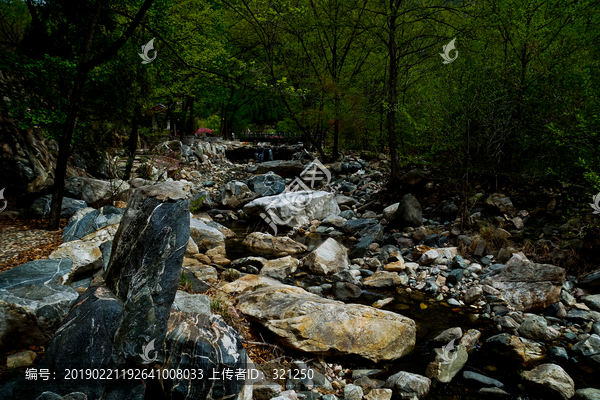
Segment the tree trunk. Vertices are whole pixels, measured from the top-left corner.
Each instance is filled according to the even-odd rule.
[[[95,67],[107,61],[109,57],[116,53],[131,37],[147,11],[151,6],[154,0],[145,0],[135,17],[122,36],[105,51],[90,60],[93,39],[98,20],[106,1],[99,2],[87,36],[78,66],[77,73],[69,101],[69,107],[62,135],[59,141],[59,153],[57,159],[48,230],[59,230],[61,210],[64,194],[64,187],[68,160],[70,155],[70,147],[80,103],[88,73]]]
[[[398,69],[397,67],[395,34],[396,30],[397,9],[394,4],[394,0],[390,0],[392,12],[388,20],[389,28],[389,38],[388,42],[389,62],[388,98],[387,122],[388,134],[388,141],[390,149],[391,159],[391,176],[396,178],[399,174],[399,159],[397,151],[398,143],[396,128],[396,114],[397,92]]]

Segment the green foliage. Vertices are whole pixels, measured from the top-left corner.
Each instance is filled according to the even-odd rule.
[[[206,199],[207,195],[205,194],[194,200],[190,205],[190,210],[192,213],[196,213],[200,211],[203,207],[202,204],[205,199]]]

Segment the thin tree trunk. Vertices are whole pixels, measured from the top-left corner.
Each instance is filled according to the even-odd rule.
[[[388,43],[389,61],[389,73],[388,94],[389,106],[387,113],[388,143],[389,143],[391,158],[391,176],[396,177],[399,173],[399,159],[397,151],[398,143],[396,128],[396,113],[398,72],[396,54],[396,37],[395,39],[397,10],[393,0],[390,1],[392,13],[388,20],[389,26],[389,39]]]
[[[139,129],[138,131],[140,121],[139,108],[135,114],[132,120],[132,129],[129,137],[127,142],[128,152],[129,154],[124,176],[124,180],[129,180],[130,178],[133,165],[137,149],[138,142],[139,138]]]

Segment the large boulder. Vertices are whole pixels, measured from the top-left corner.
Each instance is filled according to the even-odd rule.
[[[254,174],[265,174],[269,172],[272,172],[282,177],[287,178],[292,178],[300,175],[304,168],[303,164],[298,160],[285,161],[283,160],[278,160],[272,161],[265,162],[249,167],[247,171]]]
[[[556,266],[545,264],[536,264],[530,261],[521,259],[516,255],[506,265],[498,267],[483,275],[483,284],[487,284],[500,291],[503,299],[517,311],[540,311],[559,301],[562,284],[565,280],[566,273],[564,269]]]
[[[156,360],[163,370],[173,370],[192,371],[196,372],[196,376],[191,375],[165,379],[161,376],[159,382],[167,398],[176,399],[205,399],[209,400],[228,399],[235,399],[244,388],[245,378],[237,376],[236,371],[247,368],[245,350],[238,334],[235,330],[224,323],[220,316],[190,313],[171,310],[165,341],[165,353]],[[229,370],[232,374],[231,379],[226,378],[225,370]],[[199,376],[201,370],[204,376]]]
[[[260,271],[260,275],[266,276],[282,281],[297,270],[299,263],[297,259],[290,256],[286,256],[288,257],[279,258],[272,260],[265,260],[265,261]]]
[[[225,246],[225,236],[217,228],[209,226],[202,220],[194,219],[190,219],[190,235],[196,244],[199,251],[204,252],[219,247]]]
[[[412,194],[408,194],[403,196],[399,203],[395,213],[394,217],[400,225],[407,227],[417,227],[423,225],[422,212],[422,208],[420,204],[416,198]]]
[[[249,215],[258,215],[265,214],[277,225],[289,227],[307,226],[313,219],[322,220],[331,215],[340,215],[340,210],[334,198],[334,194],[322,191],[298,191],[296,192],[286,192],[278,195],[263,197],[252,201],[244,206],[244,212]]]
[[[30,208],[30,211],[33,216],[39,218],[49,218],[51,205],[52,195],[48,194],[38,198],[33,202]],[[65,197],[63,197],[60,216],[62,218],[66,218],[70,217],[78,211],[87,207],[86,201]]]
[[[254,232],[246,236],[242,244],[255,253],[266,255],[285,256],[292,254],[299,254],[303,253],[307,250],[306,246],[293,240],[288,237],[281,237],[273,236],[269,234],[260,232]]]
[[[280,338],[284,344],[295,349],[322,355],[334,354],[349,355],[357,355],[374,362],[395,360],[411,352],[414,347],[416,338],[416,329],[414,321],[398,314],[358,304],[346,304],[311,294],[300,288],[285,285],[260,288],[249,291],[239,297],[237,308],[250,318],[256,320]]]
[[[0,349],[24,347],[32,345],[41,345],[47,343],[54,333],[67,313],[72,303],[79,296],[73,288],[62,285],[70,282],[73,265],[70,260],[37,260],[19,266],[0,274]]]
[[[175,182],[168,182],[163,184],[138,188],[129,203],[114,239],[111,258],[105,277],[106,286],[123,302],[122,324],[116,332],[115,345],[121,357],[140,363],[139,349],[146,344],[146,338],[150,337],[156,340],[157,347],[161,346],[164,338],[171,307],[179,284],[183,257],[190,234],[190,217],[188,200],[180,185]]]
[[[98,210],[88,207],[81,209],[74,213],[63,230],[63,243],[69,242],[74,240],[81,239],[86,236],[97,231],[105,226],[119,223],[125,211],[125,208],[120,209],[110,206],[105,206]]]
[[[278,175],[272,172],[269,172],[266,174],[254,176],[247,181],[248,188],[252,191],[262,196],[271,196],[280,194],[285,191],[285,179]]]
[[[447,347],[434,349],[435,353],[435,358],[428,366],[426,370],[426,375],[430,378],[438,381],[444,383],[450,382],[463,367],[466,364],[468,357],[467,349],[464,345],[460,344],[450,351]]]
[[[77,199],[83,200],[92,207],[97,208],[109,203],[120,194],[129,190],[130,186],[128,183],[119,179],[109,180],[101,180],[76,176],[67,179],[65,182],[65,195]]]
[[[575,395],[574,382],[570,376],[565,372],[563,368],[555,364],[542,364],[531,370],[523,372],[521,375],[524,379],[530,382],[536,387],[542,388],[554,395],[560,396],[566,400],[571,398]]]
[[[303,266],[313,273],[320,275],[329,275],[334,274],[349,267],[349,262],[347,250],[344,246],[339,244],[334,238],[328,238],[311,252],[311,253],[302,259]]]

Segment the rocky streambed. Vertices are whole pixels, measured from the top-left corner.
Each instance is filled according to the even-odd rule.
[[[428,218],[417,197],[407,193],[385,209],[372,209],[372,197],[383,189],[380,180],[385,170],[385,160],[371,163],[356,158],[326,166],[332,175],[327,183],[309,190],[298,182],[311,164],[304,151],[289,161],[275,161],[240,167],[216,156],[213,170],[180,172],[177,179],[157,184],[135,177],[124,192],[127,208],[78,206],[63,210],[71,216],[60,247],[46,260],[33,261],[0,274],[0,347],[13,350],[6,361],[17,375],[3,384],[0,398],[58,398],[74,393],[71,398],[205,398],[308,399],[388,400],[392,398],[573,398],[596,399],[600,385],[596,379],[600,357],[599,273],[575,278],[558,266],[530,261],[522,251],[507,245],[496,251],[493,244],[521,235],[529,217],[526,210],[516,211],[507,196],[492,194],[486,202],[514,226],[493,228],[493,241],[461,230],[454,203],[445,203],[441,215]],[[277,380],[272,374],[259,382],[224,379],[226,371],[256,364],[247,354],[251,346],[284,349],[278,365],[309,372],[311,376]],[[66,379],[64,370],[99,369],[133,372],[111,382],[92,378]],[[433,189],[424,171],[412,170],[402,180],[416,191]],[[55,373],[57,378],[29,386],[27,368]],[[89,187],[103,187],[100,181],[90,186],[83,183],[71,192],[88,204],[96,204]],[[175,371],[215,371],[222,379],[179,374]],[[240,321],[249,319],[256,340],[249,340]],[[45,347],[45,356],[39,361],[29,346]],[[470,218],[484,218],[477,211]]]

